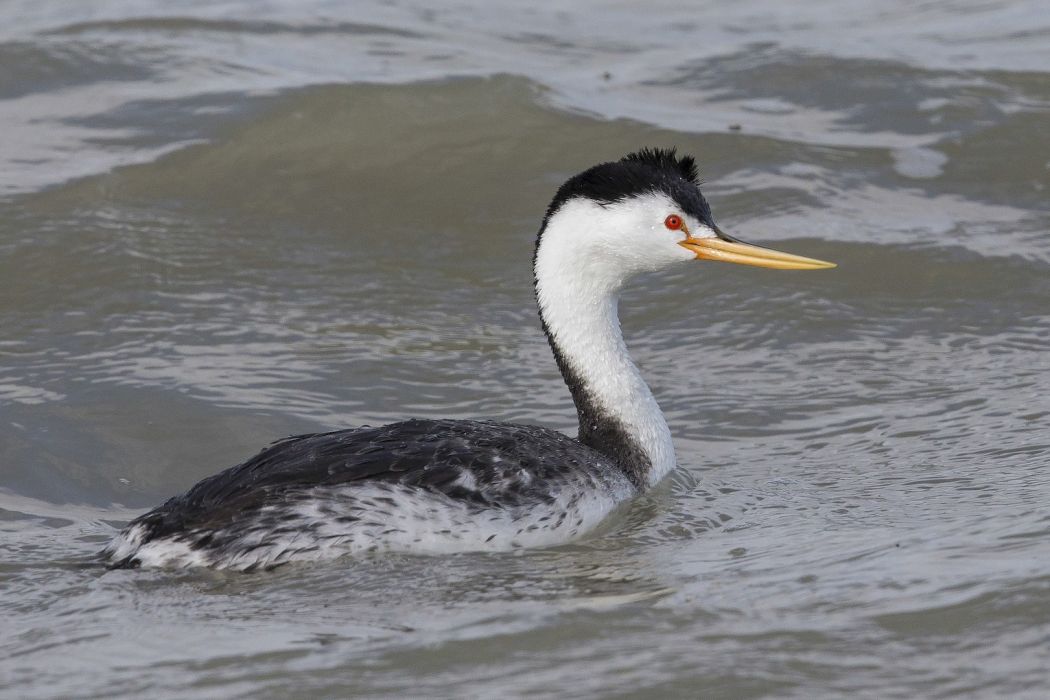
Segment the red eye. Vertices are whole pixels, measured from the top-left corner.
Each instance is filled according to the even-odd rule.
[[[671,230],[680,230],[683,226],[683,222],[681,217],[672,214],[667,216],[664,223],[666,227]]]

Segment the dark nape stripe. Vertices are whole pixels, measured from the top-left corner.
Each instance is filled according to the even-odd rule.
[[[576,406],[579,424],[578,441],[610,458],[621,469],[636,488],[643,489],[648,485],[648,476],[652,469],[652,463],[645,451],[622,422],[603,409],[586,383],[569,364],[552,334],[541,309],[539,314],[542,328],[554,355],[558,367]]]

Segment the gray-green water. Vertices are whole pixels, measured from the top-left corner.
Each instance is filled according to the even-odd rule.
[[[557,12],[502,2],[429,8],[411,3],[14,2],[0,5],[0,692],[8,697],[578,696],[583,697],[1044,697],[1050,687],[1050,20],[1041,2],[813,3],[578,3]],[[252,574],[103,570],[92,554],[131,516],[288,434],[419,416],[489,417],[572,429],[574,414],[534,315],[529,264],[534,233],[553,190],[570,173],[644,145],[675,145],[700,157],[718,222],[736,236],[840,263],[834,272],[789,274],[706,263],[640,282],[622,309],[630,346],[665,410],[678,444],[679,472],[595,537],[571,546],[511,555],[379,556]]]

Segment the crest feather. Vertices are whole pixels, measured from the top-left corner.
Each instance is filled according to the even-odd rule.
[[[695,159],[687,154],[679,158],[675,148],[664,149],[646,147],[625,156],[620,161],[627,163],[632,162],[641,164],[661,170],[668,169],[677,171],[686,180],[698,186],[701,184],[698,168]]]
[[[565,202],[578,198],[588,199],[602,205],[611,205],[632,197],[654,192],[662,192],[672,199],[683,213],[691,215],[708,225],[714,226],[709,206],[699,189],[700,183],[696,162],[692,156],[678,156],[675,149],[643,148],[616,161],[597,164],[569,179],[560,187],[548,208],[541,230],[546,227],[547,221]]]

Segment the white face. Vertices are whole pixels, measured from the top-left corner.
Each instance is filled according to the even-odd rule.
[[[696,254],[678,244],[688,238],[715,238],[715,232],[695,218],[688,215],[667,195],[660,193],[648,193],[617,203],[604,206],[587,199],[575,199],[565,203],[549,221],[542,242],[539,262],[560,266],[569,266],[586,276],[590,283],[610,290],[617,289],[632,276],[644,272],[659,270],[675,263],[695,260]]]

